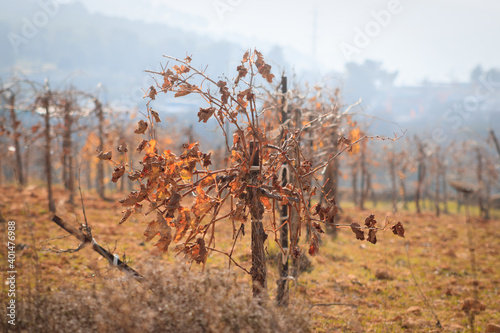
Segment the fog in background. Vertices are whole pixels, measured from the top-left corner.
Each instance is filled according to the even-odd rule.
[[[342,89],[345,105],[363,100],[357,111],[369,115],[362,120],[371,126],[371,132],[387,135],[408,128],[408,135],[423,134],[432,135],[434,127],[444,131],[448,140],[457,136],[481,135],[490,126],[500,133],[500,47],[497,35],[500,30],[500,4],[495,1],[367,1],[261,1],[229,0],[163,1],[101,0],[69,1],[65,0],[15,1],[0,0],[0,78],[4,81],[15,75],[37,80],[48,78],[54,83],[62,86],[72,84],[81,89],[95,91],[98,84],[102,84],[102,98],[108,103],[144,108],[143,91],[153,83],[144,69],[161,70],[160,63],[165,64],[164,54],[181,57],[192,55],[194,65],[206,69],[214,77],[225,75],[232,77],[244,51],[249,48],[256,48],[263,53],[278,78],[284,70],[288,75],[294,74],[297,82],[314,84],[318,83]],[[164,109],[176,110],[176,103]]]

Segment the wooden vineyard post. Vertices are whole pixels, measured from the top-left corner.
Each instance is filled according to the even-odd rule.
[[[495,146],[496,150],[500,156],[500,145],[496,136],[493,130],[494,129],[490,129],[489,132],[489,134],[491,138],[492,139]]]
[[[96,98],[94,102],[95,104],[95,109],[99,121],[98,126],[99,145],[98,148],[99,152],[102,152],[104,148],[104,132],[103,128],[104,120],[103,107],[100,101]],[[99,160],[97,166],[97,190],[100,198],[105,199],[104,176],[104,165],[102,160]]]
[[[278,306],[288,306],[289,299],[288,294],[288,282],[289,269],[288,260],[289,246],[288,242],[289,234],[288,236],[289,225],[283,225],[289,218],[288,209],[288,205],[282,205],[279,211],[280,215],[280,243],[281,247],[284,252],[281,252],[278,267],[279,278],[277,282],[277,296],[276,301]],[[280,122],[285,123],[287,115],[285,109],[285,95],[287,91],[287,78],[283,75],[281,85],[283,97],[282,96],[281,111],[282,118]],[[285,187],[288,182],[288,175],[286,163],[281,170],[282,186]]]
[[[13,138],[15,151],[15,173],[18,181],[21,186],[26,185],[26,180],[24,176],[23,170],[23,166],[21,153],[20,142],[21,133],[18,132],[18,124],[21,123],[17,120],[16,107],[16,94],[12,91],[10,91],[10,95],[7,101],[7,108],[9,109],[11,118],[12,125],[14,132]]]
[[[417,214],[421,214],[420,201],[421,200],[423,183],[425,179],[426,166],[425,165],[425,158],[424,145],[417,137],[416,142],[418,146],[418,155],[417,159],[418,163],[418,175],[417,179],[418,179],[416,192],[415,197],[415,202],[416,206]]]
[[[249,197],[251,220],[251,241],[252,263],[251,273],[252,279],[252,290],[254,298],[263,298],[266,296],[267,284],[267,272],[264,245],[267,235],[264,230],[262,220],[264,211],[264,207],[260,200],[259,188],[260,166],[260,161],[258,141],[249,142],[249,154],[251,159],[248,183],[249,187]]]
[[[45,144],[44,159],[47,181],[48,199],[49,207],[49,211],[54,212],[56,211],[55,203],[53,198],[52,181],[52,172],[51,149],[51,144],[52,139],[51,135],[50,112],[50,108],[51,92],[47,85],[47,91],[41,99],[42,107],[45,111],[44,117],[45,125],[44,132],[45,140]]]

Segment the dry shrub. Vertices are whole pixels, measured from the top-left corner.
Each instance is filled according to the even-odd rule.
[[[35,332],[194,332],[306,332],[310,331],[306,317],[296,310],[276,308],[270,301],[260,303],[252,297],[251,290],[248,285],[237,281],[235,274],[218,271],[210,271],[204,274],[177,268],[156,268],[144,273],[151,281],[140,284],[135,281],[105,281],[102,287],[97,287],[93,290],[85,290],[69,289],[43,296],[39,296],[27,303],[21,305],[18,325]]]

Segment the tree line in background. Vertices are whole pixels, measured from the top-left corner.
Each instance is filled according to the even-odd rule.
[[[73,204],[77,179],[85,189],[96,190],[101,198],[106,199],[106,191],[124,191],[126,187],[132,184],[124,179],[113,187],[108,175],[110,167],[96,157],[98,152],[102,152],[106,147],[119,146],[127,150],[128,129],[133,127],[130,117],[136,110],[113,109],[103,104],[99,97],[99,92],[86,92],[70,87],[63,89],[53,89],[49,81],[39,82],[14,78],[0,85],[1,108],[0,115],[0,183],[14,183],[21,185],[45,183],[47,190],[49,211],[55,211],[53,195],[53,185],[61,185],[67,192],[69,202]],[[168,130],[173,138],[176,134],[176,129],[173,127]],[[133,149],[128,162],[134,163]]]
[[[119,146],[122,151],[130,151],[126,156],[117,151],[120,161],[131,165],[140,163],[140,151],[131,145],[137,110],[113,109],[102,104],[98,92],[81,91],[74,88],[52,89],[50,82],[37,82],[13,77],[0,85],[0,183],[35,184],[46,183],[49,209],[55,211],[52,189],[54,183],[61,186],[68,192],[68,202],[74,203],[75,186],[78,178],[84,188],[96,190],[101,198],[106,198],[105,191],[123,191],[132,189],[132,180],[124,176],[116,185],[109,176],[111,167],[95,155]],[[391,202],[393,211],[409,208],[409,202],[414,202],[413,208],[419,213],[425,210],[434,210],[436,215],[449,212],[448,202],[456,201],[457,211],[463,205],[459,195],[450,190],[449,181],[463,181],[475,184],[475,195],[482,217],[489,218],[490,205],[498,205],[498,140],[492,129],[483,136],[458,142],[452,140],[438,144],[423,134],[416,136],[407,135],[387,148],[366,140],[355,145],[324,168],[319,176],[323,190],[319,197],[324,201],[327,192],[338,202],[347,201],[364,210],[369,202],[375,207],[379,202]],[[318,86],[304,89],[293,83],[286,91],[278,93],[279,85],[272,91],[265,91],[259,98],[264,109],[284,103],[282,113],[263,113],[263,119],[268,125],[282,121],[286,124],[293,124],[294,128],[325,114],[322,122],[316,121],[311,124],[303,141],[314,165],[314,158],[336,155],[344,137],[355,142],[369,130],[369,124],[344,111],[339,89]],[[162,135],[163,144],[174,144],[180,149],[183,143],[191,143],[204,134],[196,133],[191,126],[179,130],[175,125],[167,125],[168,135]],[[222,149],[214,149],[211,154],[215,165],[221,166],[229,160]]]

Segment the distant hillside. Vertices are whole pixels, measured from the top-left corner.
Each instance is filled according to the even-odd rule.
[[[162,55],[166,54],[182,58],[189,54],[195,55],[194,63],[204,66],[209,65],[208,72],[215,75],[228,72],[230,66],[231,71],[244,50],[234,43],[212,40],[165,25],[135,22],[125,19],[108,17],[89,13],[84,6],[77,2],[60,6],[57,14],[48,18],[47,24],[40,27],[37,32],[25,39],[22,31],[28,31],[25,26],[33,23],[34,16],[43,17],[44,11],[37,1],[8,2],[2,0],[4,9],[0,13],[0,48],[2,52],[0,59],[0,78],[9,78],[12,74],[12,68],[28,77],[41,80],[47,76],[54,82],[64,81],[76,84],[85,89],[93,89],[99,81],[106,87],[110,99],[118,98],[138,86],[145,87],[144,81],[149,76],[142,71],[146,69],[159,69],[159,62],[166,63]],[[9,41],[9,37],[17,42],[15,46]],[[68,76],[74,76],[68,80]]]
[[[193,55],[193,64],[200,68],[207,68],[207,73],[214,78],[224,75],[232,76],[244,50],[240,45],[232,42],[211,39],[164,24],[151,24],[89,13],[81,3],[76,2],[60,5],[55,16],[42,8],[39,1],[14,1],[0,0],[2,7],[0,14],[0,79],[5,80],[15,73],[37,81],[49,78],[56,89],[70,84],[87,91],[95,91],[98,83],[102,83],[101,98],[105,101],[132,107],[144,108],[143,91],[153,83],[144,69],[161,70],[160,63],[165,64],[164,54],[183,58],[187,55]],[[382,63],[367,60],[364,64],[348,64],[344,73],[297,73],[297,79],[303,88],[308,79],[312,84],[318,82],[319,74],[332,78],[329,82],[332,87],[342,87],[345,104],[349,104],[361,98],[363,103],[353,112],[367,114],[373,117],[356,116],[356,120],[372,125],[371,130],[374,134],[390,135],[401,129],[410,129],[408,135],[430,135],[435,128],[444,131],[448,139],[482,133],[485,128],[491,127],[500,132],[499,114],[500,106],[499,71],[482,72],[480,68],[476,70],[476,81],[461,83],[424,83],[420,86],[402,87],[393,84],[398,72],[386,72]],[[291,76],[293,67],[285,62],[282,48],[275,47],[263,51],[278,78],[284,67]],[[478,100],[472,111],[464,112],[453,108],[457,104],[462,105],[473,98],[477,89],[485,90],[477,79],[481,75],[490,75],[492,88]],[[189,103],[185,110],[196,109],[196,103],[189,97],[181,99],[164,99],[157,101],[155,107],[171,113],[173,103]],[[196,123],[197,119],[193,117],[191,122]]]

